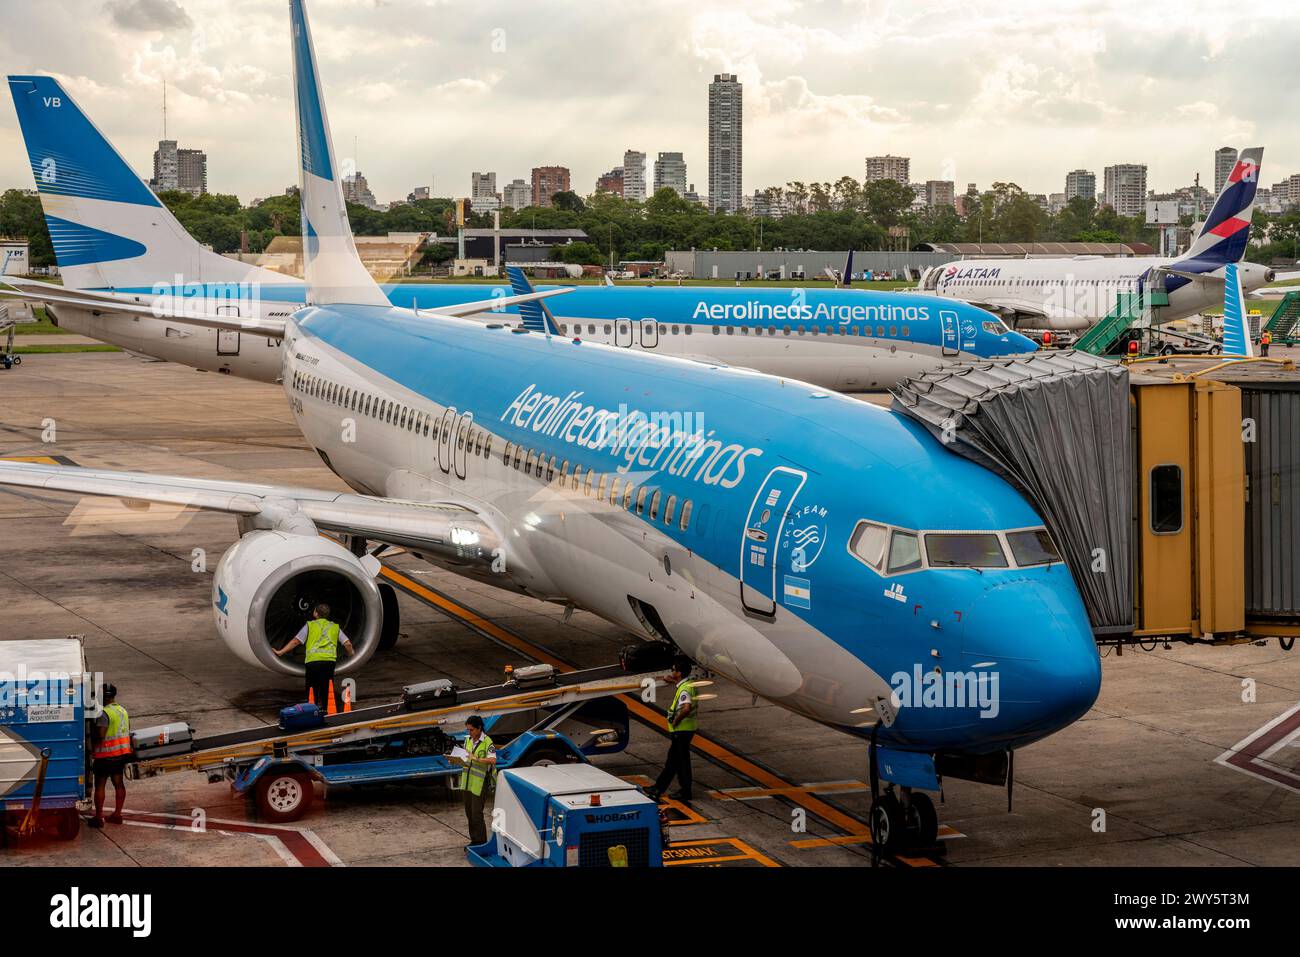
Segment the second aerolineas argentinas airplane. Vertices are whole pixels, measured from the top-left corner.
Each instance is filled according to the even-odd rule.
[[[951,453],[923,428],[903,416],[796,382],[525,331],[495,328],[394,307],[363,270],[348,229],[302,1],[291,0],[309,305],[285,318],[282,385],[304,437],[358,494],[0,462],[2,484],[192,505],[238,516],[242,535],[218,564],[212,594],[218,629],[241,659],[274,670],[299,669],[270,653],[298,629],[302,601],[329,600],[357,645],[356,668],[374,653],[379,631],[375,557],[324,540],[321,530],[405,547],[450,569],[546,600],[583,607],[631,631],[673,641],[697,662],[792,710],[853,734],[876,727],[882,745],[925,754],[981,755],[1024,746],[1072,722],[1090,707],[1100,687],[1099,659],[1081,597],[1033,508],[997,475]],[[935,671],[965,676],[993,694],[993,704],[896,697],[898,679]]]
[[[277,337],[260,335],[257,320],[279,325],[305,300],[306,286],[295,278],[218,256],[195,242],[83,113],[55,79],[43,76],[12,76],[9,83],[64,282],[62,289],[17,281],[31,296],[43,297],[60,326],[158,358],[263,381],[276,381],[282,366]],[[631,286],[575,288],[555,310],[562,333],[626,348],[759,370],[843,391],[884,389],[949,359],[1033,351],[1032,341],[1011,331],[993,314],[969,305],[915,294],[843,289],[653,288]],[[394,305],[459,314],[476,302],[471,311],[498,322],[488,304],[513,313],[508,288],[469,284],[395,284],[383,288]],[[167,322],[165,313],[178,308],[255,320],[241,329],[199,329]],[[113,312],[112,303],[122,297],[128,304],[157,306],[156,315]]]

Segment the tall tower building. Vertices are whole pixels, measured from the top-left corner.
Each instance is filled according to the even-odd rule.
[[[1238,153],[1236,149],[1232,147],[1224,146],[1215,151],[1214,157],[1215,179],[1215,196],[1221,192],[1235,166]]]
[[[1104,168],[1104,181],[1105,203],[1113,208],[1117,214],[1128,217],[1144,215],[1147,191],[1147,166],[1143,164],[1118,164]]]
[[[154,173],[150,184],[155,191],[176,190],[187,192],[196,197],[207,192],[206,154],[200,150],[178,148],[177,141],[161,140],[153,158]]]
[[[496,190],[496,172],[471,172],[471,209],[477,213],[489,212],[500,208],[501,202]]]
[[[867,157],[865,163],[865,182],[872,182],[887,179],[893,179],[905,185],[910,185],[910,158],[901,156],[885,155]]]
[[[523,180],[516,178],[503,188],[503,205],[511,209],[523,209],[529,207],[532,203],[532,193],[531,186]]]
[[[1067,173],[1065,185],[1065,199],[1067,203],[1072,199],[1079,196],[1084,197],[1095,202],[1096,198],[1096,177],[1094,172],[1082,169],[1077,169]]]
[[[672,188],[680,195],[684,196],[687,191],[687,172],[686,165],[682,152],[659,152],[654,167],[654,180],[653,184],[655,192],[664,188]]]
[[[709,163],[708,178],[710,211],[736,212],[742,208],[743,144],[743,88],[736,76],[731,74],[717,74],[709,87],[708,134]]]
[[[623,172],[623,197],[629,200],[644,201],[647,195],[646,170],[646,153],[629,149],[624,155],[622,168]]]

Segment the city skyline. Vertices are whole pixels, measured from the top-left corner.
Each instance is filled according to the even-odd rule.
[[[342,165],[363,168],[380,203],[401,199],[416,185],[434,184],[437,195],[459,195],[473,170],[493,169],[507,182],[543,164],[565,164],[583,193],[623,150],[682,152],[697,181],[707,181],[707,85],[716,73],[734,73],[745,89],[743,195],[770,185],[860,175],[865,155],[911,156],[913,181],[1015,182],[1030,193],[1057,193],[1069,168],[1095,170],[1130,161],[1146,163],[1154,189],[1214,183],[1213,151],[1222,144],[1265,146],[1265,182],[1300,168],[1300,140],[1262,96],[1219,101],[1247,62],[1251,87],[1284,86],[1289,48],[1300,35],[1295,18],[1270,20],[1284,5],[1266,2],[1250,21],[1227,37],[1186,4],[1155,40],[1142,31],[1161,4],[1137,17],[1117,3],[1086,16],[1083,4],[1006,14],[979,2],[933,14],[853,3],[835,15],[815,4],[718,4],[704,11],[668,0],[639,7],[611,23],[607,43],[580,3],[557,4],[544,22],[502,3],[429,5],[408,0],[351,3],[335,0],[313,11],[330,41],[318,51],[336,90],[331,117],[338,131]],[[0,46],[11,72],[52,72],[123,151],[143,180],[161,134],[162,81],[168,81],[169,137],[209,155],[208,189],[249,199],[278,192],[294,165],[292,102],[282,9],[252,0],[68,0],[68,28],[52,36],[35,7],[12,10]],[[32,187],[10,103],[0,110],[0,187]],[[964,37],[959,61],[943,44],[960,30]],[[1029,149],[1050,132],[1052,151]],[[657,42],[618,42],[629,33]],[[1000,52],[981,63],[980,49]]]

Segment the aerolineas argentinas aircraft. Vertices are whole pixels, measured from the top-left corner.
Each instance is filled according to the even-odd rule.
[[[283,367],[276,338],[258,335],[254,329],[198,330],[165,320],[177,296],[197,312],[282,320],[305,301],[306,287],[295,278],[220,257],[196,243],[51,76],[12,76],[8,81],[65,285],[13,280],[28,295],[47,302],[59,326],[162,359],[268,382],[276,381]],[[883,389],[950,359],[1033,351],[1032,341],[1007,329],[995,315],[964,303],[943,302],[934,297],[842,289],[653,288],[629,287],[581,287],[567,296],[556,320],[564,333],[625,348],[756,369],[844,391]],[[503,321],[489,309],[515,311],[506,286],[399,284],[384,287],[389,300],[398,305]],[[160,314],[114,312],[114,301],[150,306],[159,295],[165,298]]]
[[[302,2],[291,0],[309,304],[283,321],[283,386],[304,437],[356,494],[91,469],[0,463],[0,483],[193,506],[235,514],[242,534],[215,571],[212,594],[218,630],[239,658],[272,671],[299,674],[303,666],[272,654],[300,627],[299,602],[329,601],[358,650],[341,670],[360,668],[376,650],[382,609],[374,578],[378,561],[319,536],[320,530],[403,547],[448,569],[544,600],[581,607],[636,633],[670,640],[702,665],[795,712],[855,734],[876,728],[880,744],[902,752],[972,757],[1021,747],[1069,724],[1088,710],[1099,690],[1100,663],[1081,598],[1034,510],[1002,478],[948,451],[922,427],[899,415],[798,382],[533,332],[480,325],[392,306],[362,267],[349,232]],[[993,699],[962,702],[896,693],[921,672],[971,676]]]

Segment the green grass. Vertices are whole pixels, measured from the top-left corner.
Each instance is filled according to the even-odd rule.
[[[70,335],[68,331],[55,326],[43,308],[37,308],[33,311],[37,321],[29,323],[20,323],[15,326],[15,335],[19,337],[26,335]]]
[[[14,355],[58,354],[108,352],[118,352],[122,351],[119,347],[105,344],[70,344],[66,345],[49,345],[15,346]]]
[[[505,281],[504,277],[454,277],[445,279],[421,277],[395,277],[388,281],[397,284],[467,284],[500,285]],[[828,280],[750,280],[740,282],[739,286],[746,288],[800,287],[832,290],[834,286]],[[859,281],[851,288],[876,291],[890,291],[915,288],[916,283],[909,281],[881,281],[868,283]],[[537,284],[575,286],[603,285],[604,279],[586,277],[574,279],[561,277],[534,280]],[[681,280],[680,286],[734,288],[738,285],[734,280],[689,278]],[[679,285],[677,279],[661,279],[657,280],[619,280],[614,283],[619,287],[652,286],[669,288]]]

